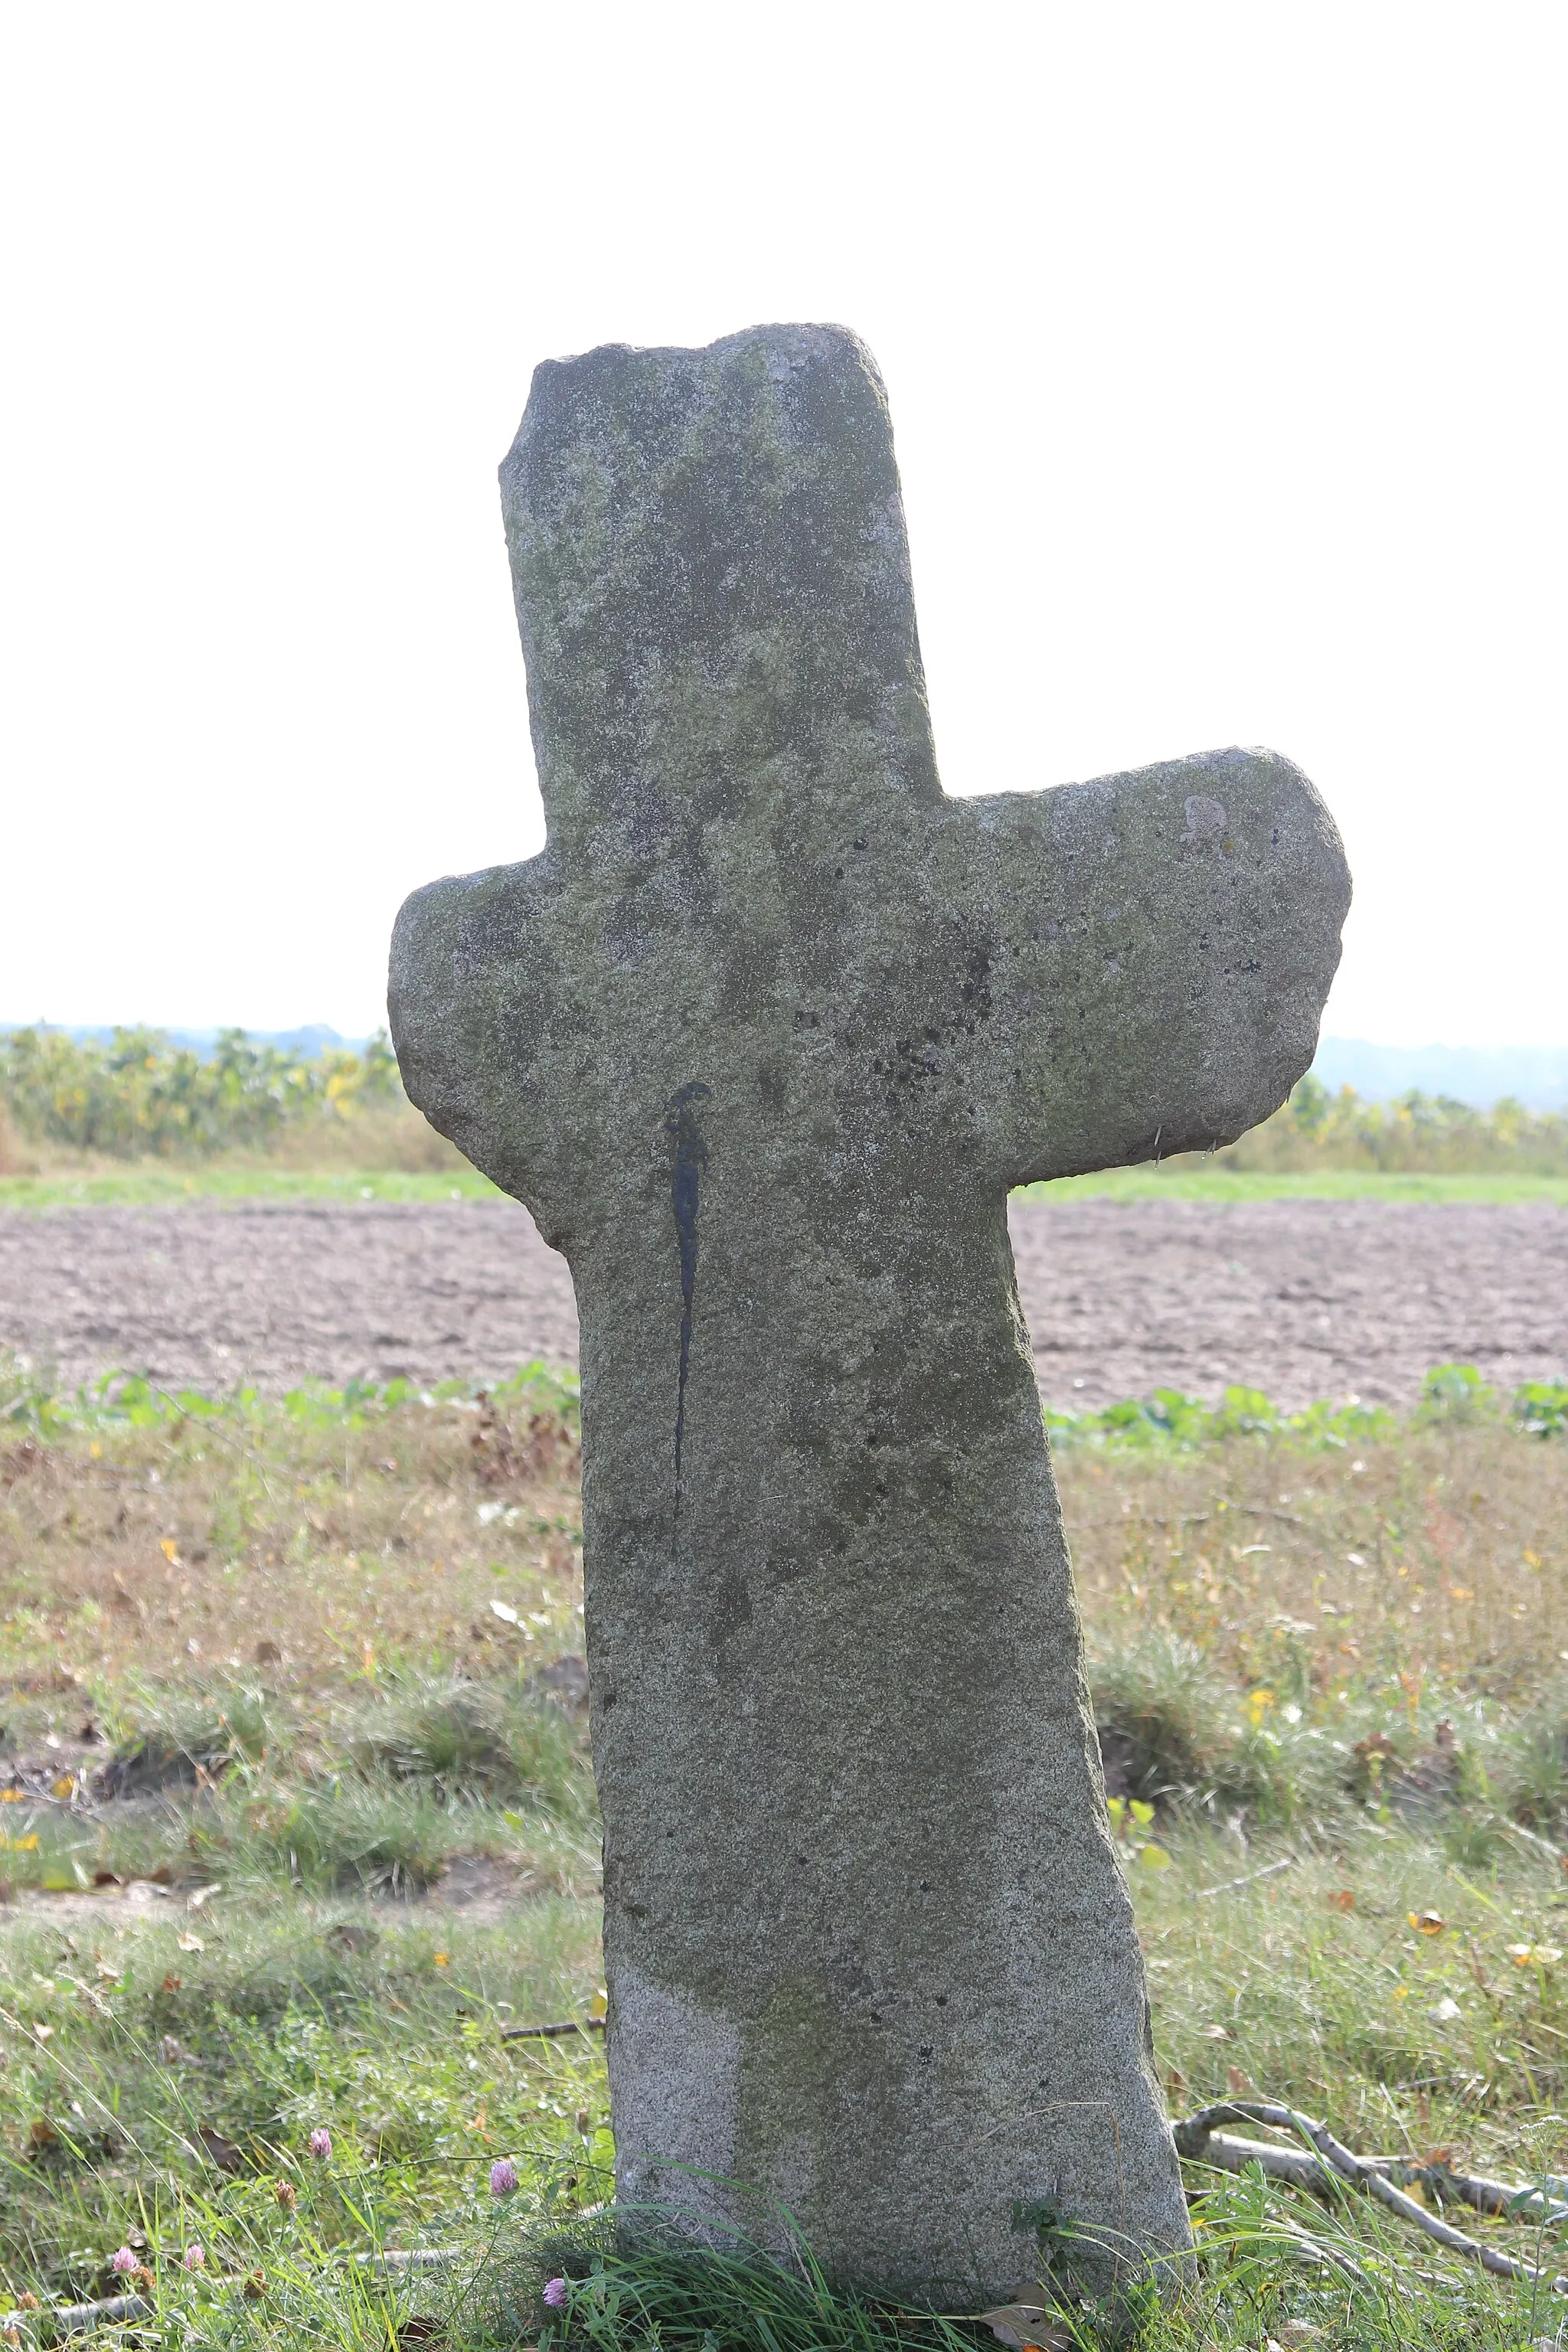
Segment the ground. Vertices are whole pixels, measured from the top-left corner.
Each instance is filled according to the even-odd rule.
[[[577,1428],[571,1377],[545,1366],[504,1384],[309,1389],[212,1407],[132,1386],[68,1406],[25,1376],[0,1380],[0,2311],[110,2294],[120,2246],[150,2272],[153,2339],[184,2344],[411,2343],[444,2328],[456,2348],[542,2330],[604,2351],[650,2340],[712,2352],[898,2342],[957,2349],[995,2340],[972,2321],[941,2326],[721,2263],[696,2279],[642,2257],[629,2271],[598,2232],[610,2177],[598,1998],[595,1822],[583,1707]],[[1429,2208],[1466,2168],[1526,2188],[1568,2170],[1568,1441],[1525,1433],[1505,1408],[1461,1381],[1397,1415],[1342,1411],[1290,1429],[1244,1411],[1226,1422],[1086,1417],[1058,1433],[1058,1462],[1118,1832],[1148,1958],[1156,2053],[1174,2112],[1258,2093],[1322,2118],[1361,2153],[1403,2159]],[[1559,2305],[1447,2254],[1355,2197],[1325,2201],[1194,2163],[1186,2168],[1202,2252],[1197,2284],[1143,2338],[1160,2346],[1466,2345],[1553,2340]],[[1021,1260],[1045,1254],[1064,1338],[1093,1295],[1087,1243],[1098,1225],[1119,1328],[1170,1364],[1201,1312],[1310,1333],[1313,1297],[1268,1304],[1290,1278],[1258,1252],[1190,1240],[1184,1291],[1133,1256],[1121,1205],[1064,1223],[1057,1207],[1021,1220]],[[1434,1251],[1424,1331],[1513,1338],[1496,1361],[1533,1370],[1562,1295],[1495,1222],[1484,1249]],[[279,1329],[370,1328],[374,1296],[353,1269],[395,1265],[407,1226],[346,1211],[323,1222],[292,1304],[275,1264],[258,1284]],[[1336,1226],[1297,1246],[1301,1282],[1333,1298],[1381,1345],[1399,1297],[1426,1276],[1410,1239],[1358,1255]],[[1556,2230],[1449,2208],[1448,2220],[1554,2274]],[[100,1283],[80,1212],[29,1223],[79,1288]],[[1068,2293],[1071,2246],[1046,2221],[1019,2280],[1044,2265]],[[1028,2322],[1027,2340],[1100,2342],[1094,2314]],[[183,1211],[185,1241],[258,1227],[230,1211]],[[190,1317],[210,1338],[220,1267],[190,1281]],[[563,2322],[539,2298],[549,2275],[584,2273]],[[481,1212],[526,1265],[520,1212]],[[1171,1302],[1163,1335],[1137,1339],[1139,1301]],[[1457,1288],[1463,1265],[1495,1271],[1496,1297]],[[455,2250],[427,2270],[384,2259],[413,2249]],[[518,2025],[571,2023],[556,2037],[509,2039]],[[491,2168],[513,2166],[517,2193],[492,2197]]]
[[[1011,1214],[1020,1285],[1046,1399],[1054,1406],[1099,1405],[1167,1385],[1215,1399],[1230,1381],[1263,1389],[1289,1408],[1353,1391],[1373,1401],[1413,1404],[1425,1371],[1440,1361],[1473,1361],[1504,1389],[1568,1365],[1568,1215],[1549,1202],[1392,1202],[1384,1199],[1200,1201],[1147,1197],[1098,1198],[1070,1192],[1049,1202],[1016,1202]],[[569,1275],[518,1204],[499,1198],[390,1201],[352,1198],[190,1202],[180,1207],[87,1207],[41,1214],[0,1209],[0,1341],[52,1368],[68,1387],[113,1367],[133,1367],[167,1386],[289,1385],[301,1379],[499,1377],[527,1360],[574,1362],[577,1330]]]

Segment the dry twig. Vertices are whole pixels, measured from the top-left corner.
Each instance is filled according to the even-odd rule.
[[[574,2020],[541,2024],[506,2027],[502,2029],[500,2038],[506,2042],[530,2038],[556,2039],[576,2032],[592,2033],[605,2031],[605,2020],[592,2017],[585,2021]]]
[[[1446,2198],[1490,2214],[1519,2212],[1541,2223],[1568,2217],[1568,2207],[1550,2206],[1540,2190],[1454,2172],[1442,2165],[1423,2167],[1394,2158],[1358,2157],[1336,2139],[1324,2124],[1292,2108],[1268,2102],[1228,2101],[1203,2109],[1172,2126],[1179,2156],[1236,2172],[1254,2162],[1268,2175],[1326,2194],[1343,2184],[1360,2189],[1450,2252],[1475,2262],[1493,2274],[1568,2295],[1568,2277],[1536,2268],[1458,2231],[1404,2192],[1399,2181],[1416,2181],[1440,2200]],[[1219,2124],[1240,2121],[1264,2125],[1306,2138],[1317,2154],[1220,2133]]]

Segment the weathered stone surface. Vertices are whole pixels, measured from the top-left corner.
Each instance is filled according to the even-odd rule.
[[[1056,791],[951,802],[941,792],[927,716],[887,405],[870,355],[840,329],[760,328],[700,352],[607,349],[541,368],[501,481],[549,843],[532,862],[430,886],[403,909],[394,946],[390,1010],[407,1088],[437,1125],[530,1210],[572,1265],[582,1325],[587,1628],[596,1769],[605,1810],[609,2053],[621,2195],[674,2199],[756,2230],[764,2213],[713,2174],[784,2200],[829,2264],[857,2281],[956,2295],[1005,2293],[1038,2262],[1024,2210],[1049,2207],[1124,2245],[1181,2250],[1188,2227],[1151,2057],[1141,1955],[1105,1820],[1066,1549],[1013,1277],[1004,1205],[1012,1184],[1231,1139],[1275,1108],[1310,1060],[1349,889],[1335,828],[1306,779],[1274,753],[1224,751]]]

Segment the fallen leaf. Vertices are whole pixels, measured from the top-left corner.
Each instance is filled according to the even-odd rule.
[[[378,1930],[368,1926],[342,1922],[339,1922],[327,1931],[325,1941],[344,1950],[356,1952],[371,1948],[378,1940]]]
[[[1441,2023],[1447,2023],[1458,2020],[1462,2013],[1458,2004],[1449,1997],[1446,1996],[1428,2011],[1428,2014],[1433,2021]]]
[[[122,1970],[120,1966],[100,1956],[96,1956],[94,1964],[96,1975],[107,1980],[118,1981]]]
[[[1209,2024],[1198,2028],[1199,2037],[1216,2042],[1223,2042],[1229,2039],[1228,2031],[1219,2024]]]
[[[1172,1858],[1167,1851],[1156,1843],[1149,1843],[1142,1847],[1138,1855],[1138,1862],[1142,1867],[1159,1872],[1172,1867]]]
[[[254,1653],[254,1662],[259,1665],[279,1664],[282,1660],[282,1653],[278,1643],[270,1639],[264,1639],[257,1643]]]
[[[1019,2303],[998,2306],[974,2315],[978,2323],[987,2326],[999,2341],[1021,2352],[1060,2352],[1072,2345],[1073,2337],[1047,2320],[1045,2307]]]
[[[32,2031],[37,2040],[43,2042],[54,2037],[54,2028],[45,2021],[35,2021]]]
[[[447,1969],[449,1965],[449,1955],[445,1951],[437,1950],[433,1957],[435,1966],[439,1969]]]
[[[195,1888],[187,1896],[187,1908],[194,1911],[201,1908],[208,1899],[221,1892],[221,1885],[216,1882]]]
[[[520,1614],[516,1609],[499,1600],[492,1600],[489,1604],[491,1613],[506,1623],[516,1625],[520,1623]]]
[[[64,1801],[69,1799],[75,1791],[75,1781],[73,1776],[67,1774],[62,1774],[55,1780],[52,1785],[51,1794],[58,1800]]]
[[[1519,1969],[1525,1969],[1533,1966],[1553,1966],[1563,1958],[1562,1948],[1545,1945],[1516,1944],[1505,1948],[1506,1954]]]
[[[201,1938],[187,1931],[182,1931],[177,1937],[178,1948],[183,1951],[189,1953],[205,1951],[205,1943]]]
[[[1433,1910],[1424,1910],[1419,1912],[1413,1911],[1407,1914],[1408,1924],[1413,1930],[1426,1937],[1435,1937],[1444,1932],[1447,1923],[1443,1917]]]
[[[607,2015],[607,1990],[601,1985],[595,1991],[589,2004],[588,2014],[591,2020],[603,2021]]]
[[[171,1972],[164,1975],[161,1989],[167,1993],[181,1990],[182,1979],[177,1975]]]
[[[234,2173],[242,2168],[244,2160],[240,2147],[214,2127],[199,2126],[196,2134],[202,2151],[218,2169]]]
[[[1352,1890],[1346,1889],[1331,1892],[1323,1898],[1329,1907],[1346,1914],[1354,1910],[1356,1898]]]

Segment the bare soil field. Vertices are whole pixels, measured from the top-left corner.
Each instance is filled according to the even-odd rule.
[[[1568,1212],[1553,1207],[1299,1200],[1241,1203],[1081,1200],[1014,1205],[1012,1222],[1020,1286],[1046,1396],[1056,1406],[1097,1405],[1166,1385],[1214,1399],[1232,1381],[1262,1388],[1285,1407],[1354,1392],[1370,1401],[1408,1403],[1431,1364],[1470,1361],[1501,1387],[1568,1370]],[[574,1361],[577,1334],[570,1276],[521,1208],[506,1202],[430,1203],[268,1202],[0,1215],[0,1341],[71,1385],[110,1369],[133,1369],[167,1386],[285,1388],[305,1378],[497,1376],[536,1356],[559,1365]]]

